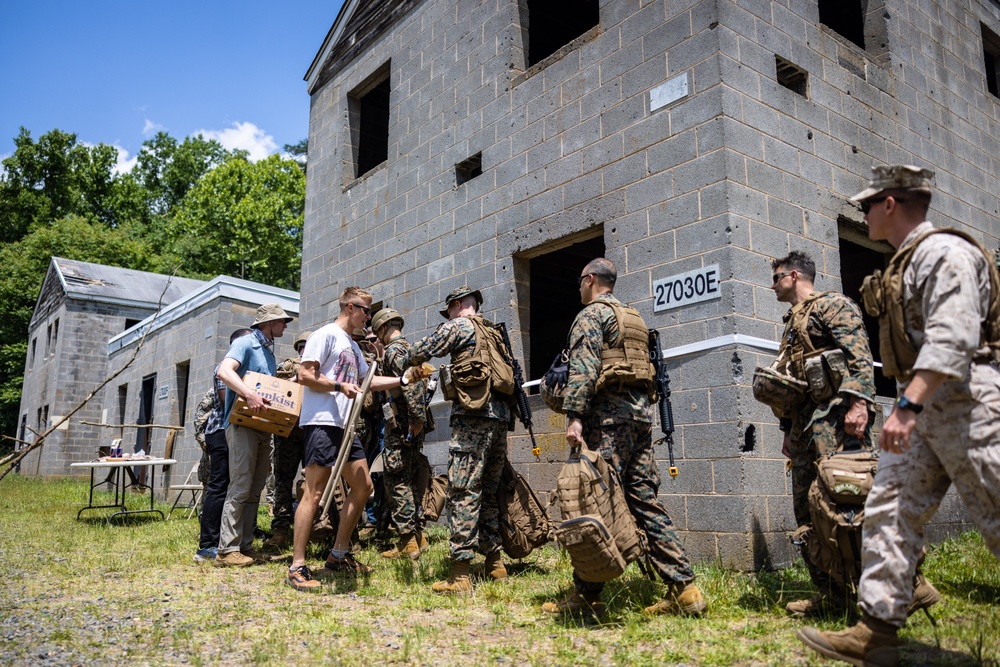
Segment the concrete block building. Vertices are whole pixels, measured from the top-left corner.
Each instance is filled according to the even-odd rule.
[[[347,0],[306,75],[311,104],[302,287],[304,325],[313,326],[336,314],[338,293],[347,285],[362,285],[404,314],[411,339],[435,328],[442,299],[453,288],[466,283],[484,291],[486,317],[507,323],[530,378],[538,378],[561,347],[579,303],[576,279],[585,261],[604,254],[619,265],[618,294],[660,331],[670,359],[680,476],[660,486],[667,507],[692,555],[743,568],[790,561],[793,555],[784,533],[794,526],[776,421],[750,394],[753,368],[772,358],[785,309],[770,291],[770,259],[794,249],[810,252],[820,271],[816,286],[857,295],[861,277],[884,263],[892,248],[868,241],[861,213],[847,198],[862,188],[873,164],[914,163],[937,171],[932,220],[962,227],[993,248],[1000,234],[997,61],[1000,56],[1000,5],[994,0],[923,2],[912,0],[391,0]],[[547,414],[535,401],[543,458],[531,458],[520,429],[512,442],[512,455],[538,491],[549,491],[565,451],[562,416]],[[934,537],[966,524],[961,501],[949,496],[929,531]],[[428,448],[435,464],[445,461],[444,428]],[[888,404],[896,389],[882,378],[878,390]]]
[[[144,451],[179,461],[156,476],[157,494],[164,494],[171,483],[181,483],[201,456],[191,425],[194,409],[212,385],[213,370],[228,350],[231,331],[251,324],[259,304],[277,302],[292,316],[298,314],[298,293],[223,275],[207,282],[53,258],[32,321],[21,406],[22,422],[36,432],[44,431],[77,405],[109,376],[122,371],[62,426],[47,437],[43,446],[27,456],[21,466],[22,474],[47,476],[88,475],[88,471],[70,469],[70,463],[95,459],[100,448],[121,437],[124,452]],[[292,355],[296,322],[276,344],[275,353],[279,360]],[[180,430],[118,426],[127,424],[148,424],[161,427],[180,426]],[[26,425],[22,440],[33,440]]]

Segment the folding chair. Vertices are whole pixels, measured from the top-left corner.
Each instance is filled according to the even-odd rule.
[[[197,510],[203,490],[203,486],[198,480],[198,474],[199,462],[196,461],[183,484],[170,485],[169,490],[178,492],[171,508],[167,515],[168,520],[183,497],[185,492],[190,492],[191,496],[188,507],[188,514],[186,518],[190,519]]]

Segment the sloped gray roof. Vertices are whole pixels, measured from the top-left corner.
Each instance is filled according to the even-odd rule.
[[[145,305],[154,308],[161,302],[166,305],[204,285],[204,281],[79,261],[53,257],[52,264],[68,297],[107,302]]]

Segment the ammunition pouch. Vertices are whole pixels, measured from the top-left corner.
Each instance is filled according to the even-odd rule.
[[[452,364],[442,364],[439,368],[440,385],[442,396],[446,401],[453,402],[457,400],[457,395],[452,374]]]
[[[837,394],[841,384],[848,375],[846,357],[841,349],[832,349],[817,353],[804,361],[804,374],[812,400],[817,403],[827,401]]]

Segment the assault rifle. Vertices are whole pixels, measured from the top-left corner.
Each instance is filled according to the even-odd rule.
[[[494,325],[500,333],[509,359],[513,368],[515,391],[514,395],[520,414],[520,420],[528,432],[532,443],[532,453],[536,458],[540,456],[540,449],[536,442],[532,425],[532,413],[523,388],[523,373],[519,362],[514,356],[505,323],[500,322]]]
[[[673,449],[673,434],[675,429],[670,396],[671,392],[669,376],[663,362],[659,332],[655,329],[649,329],[649,358],[655,371],[654,384],[658,397],[658,407],[660,419],[660,427],[664,436],[658,443],[665,442],[668,448],[669,464],[668,472],[671,477],[676,477],[679,472],[675,464]]]

